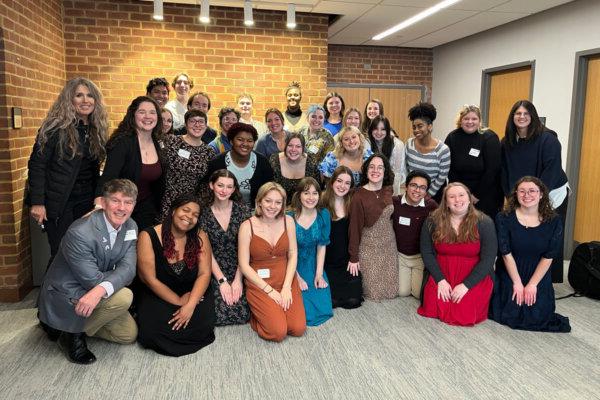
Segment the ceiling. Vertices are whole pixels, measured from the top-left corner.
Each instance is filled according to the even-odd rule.
[[[440,2],[442,0],[341,0],[337,1],[319,0],[296,0],[287,2],[272,0],[253,0],[254,9],[286,10],[288,2],[296,4],[296,11],[340,15],[329,28],[329,44],[394,46],[430,48],[481,32],[574,0],[463,0],[446,9],[384,39],[377,41],[370,40],[373,36]],[[243,0],[211,0],[210,5],[241,8]],[[166,2],[174,3],[197,4],[197,0],[167,0]]]

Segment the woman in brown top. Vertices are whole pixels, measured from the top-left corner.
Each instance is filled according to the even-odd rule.
[[[394,234],[390,218],[393,211],[393,205],[392,198],[393,190],[392,186],[394,175],[390,168],[388,160],[382,154],[375,154],[368,158],[362,166],[361,186],[353,196],[350,208],[349,247],[350,259],[349,268],[351,273],[361,270],[363,280],[363,291],[365,298],[376,301],[398,297],[398,270],[395,262],[396,256],[396,249],[389,244],[394,243]]]

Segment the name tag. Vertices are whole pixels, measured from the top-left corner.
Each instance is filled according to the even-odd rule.
[[[314,154],[318,153],[319,149],[318,146],[314,145],[312,145],[308,147],[307,150],[309,153]]]
[[[136,231],[132,229],[133,230],[127,230],[125,236],[124,241],[129,241],[137,239]]]
[[[258,269],[257,272],[258,276],[263,279],[265,279],[270,278],[270,270],[268,269]]]
[[[188,151],[184,149],[179,149],[178,151],[178,155],[183,158],[188,159],[189,159],[190,155],[191,155],[190,151]]]
[[[469,152],[469,155],[474,157],[478,157],[480,155],[480,151],[479,149],[471,148]]]
[[[402,225],[406,226],[410,226],[411,220],[410,218],[403,217],[399,217],[399,224]]]

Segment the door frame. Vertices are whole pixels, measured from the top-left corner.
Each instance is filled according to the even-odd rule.
[[[589,58],[594,58],[600,55],[600,48],[587,50],[578,52],[575,55],[573,90],[571,105],[570,127],[569,131],[566,173],[569,179],[569,185],[572,191],[569,201],[569,206],[567,212],[565,226],[565,254],[569,259],[573,251],[577,244],[574,239],[575,217],[577,198],[581,151],[583,136],[583,129],[587,83]]]
[[[529,98],[533,100],[533,93],[535,78],[535,60],[531,60],[485,69],[482,72],[481,95],[480,98],[480,108],[482,115],[482,121],[485,127],[487,126],[489,121],[489,110],[491,86],[491,78],[494,73],[506,71],[529,66],[531,70],[531,77]]]
[[[425,85],[413,84],[379,84],[375,83],[371,84],[367,83],[340,83],[335,82],[331,83],[327,83],[326,87],[336,88],[334,87],[351,88],[365,88],[372,89],[370,88],[381,89],[417,89],[421,91],[421,101],[425,101],[427,98],[427,88]]]

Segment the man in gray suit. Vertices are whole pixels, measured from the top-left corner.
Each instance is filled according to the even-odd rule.
[[[138,327],[128,311],[133,298],[132,292],[125,286],[131,283],[136,273],[136,260],[137,224],[130,218],[137,196],[137,189],[134,183],[125,179],[114,179],[104,185],[100,202],[101,208],[75,221],[69,228],[62,240],[58,251],[46,274],[41,288],[38,307],[40,323],[52,341],[56,339],[70,361],[81,364],[90,364],[96,360],[94,354],[88,350],[85,337],[92,336],[119,343],[133,343],[136,339]]]

